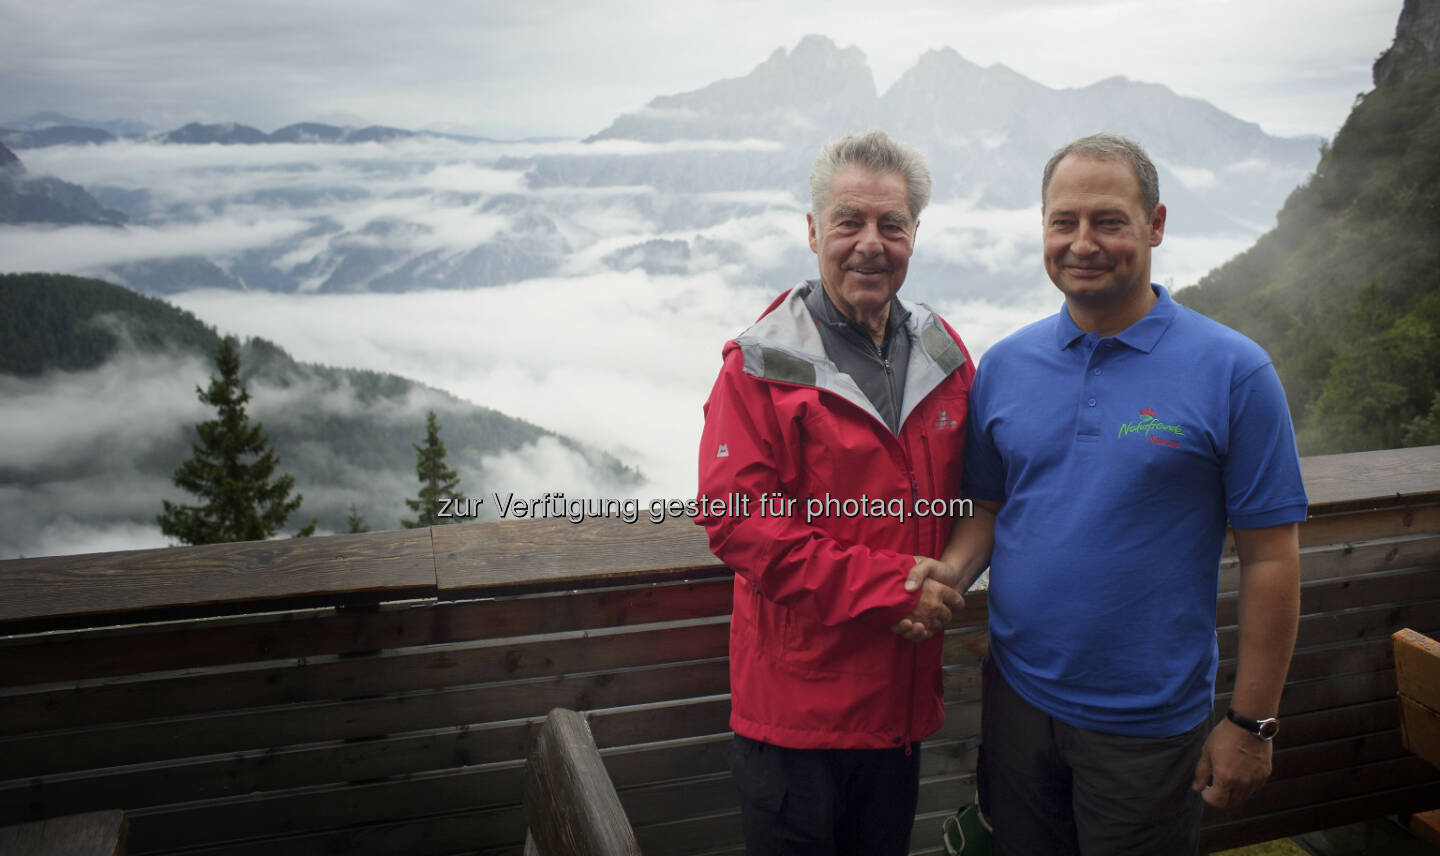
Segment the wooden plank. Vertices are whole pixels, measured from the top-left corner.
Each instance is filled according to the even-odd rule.
[[[1423,759],[1435,767],[1440,767],[1440,713],[1431,708],[1416,701],[1407,695],[1400,694],[1399,701],[1403,743],[1406,749]]]
[[[1342,578],[1308,580],[1302,583],[1300,613],[1305,616],[1387,604],[1401,604],[1440,599],[1440,564],[1371,572]],[[1233,591],[1221,595],[1217,602],[1217,627],[1234,626],[1237,622],[1238,593]],[[1440,539],[1436,539],[1438,552],[1440,550]]]
[[[0,671],[0,686],[76,680],[257,661],[318,656],[721,615],[730,612],[732,586],[729,578],[695,583],[680,583],[545,594],[490,600],[443,603],[426,602],[383,605],[374,610],[328,609],[191,622],[169,622],[146,626],[0,638],[0,655],[7,667]]]
[[[524,782],[524,800],[530,834],[541,856],[639,856],[641,851],[583,717],[572,710],[557,709],[550,712],[526,767]]]
[[[400,531],[144,550],[0,561],[0,627],[8,633],[61,626],[105,616],[220,614],[240,607],[310,605],[318,599],[395,599],[434,596],[435,572],[429,530]]]
[[[1405,757],[1406,752],[1397,729],[1366,734],[1304,745],[1280,744],[1274,754],[1271,781],[1311,775],[1325,771],[1351,768]]]
[[[318,830],[288,835],[219,842],[201,848],[182,851],[189,856],[325,856],[391,856],[396,853],[411,856],[451,856],[458,853],[482,852],[492,856],[521,856],[525,825],[523,807],[516,805],[503,808],[440,813],[397,821],[354,825],[346,828]],[[477,842],[489,839],[507,840],[511,843],[490,847],[477,846]],[[141,852],[132,849],[132,856],[141,856]]]
[[[365,780],[458,767],[523,759],[528,753],[543,716],[526,719],[425,730],[371,740],[326,742],[127,766],[114,769],[0,782],[0,819],[15,821],[118,805],[137,808],[298,787]],[[606,709],[589,713],[592,730],[603,748],[660,740],[716,739],[721,732],[728,736],[729,698],[722,695]]]
[[[439,589],[444,597],[514,594],[548,589],[706,578],[728,575],[729,571],[710,553],[705,533],[688,518],[671,518],[660,524],[651,524],[642,512],[641,521],[629,525],[616,518],[588,519],[578,525],[562,519],[485,522],[435,527],[435,562]]]
[[[1225,812],[1229,817],[1254,816],[1300,808],[1308,804],[1351,798],[1394,788],[1430,782],[1440,784],[1440,773],[1413,755],[1350,768],[1328,770],[1305,776],[1298,776],[1268,783],[1238,807]]]
[[[127,681],[119,679],[61,684],[41,689],[0,689],[0,734],[120,722],[157,715],[176,716],[234,708],[237,698],[254,707],[374,695],[523,678],[603,670],[724,656],[728,654],[728,616],[658,625],[577,631],[517,641],[502,639],[388,650],[362,657],[327,656],[275,663],[265,662],[203,673],[165,673]]]
[[[1386,699],[1390,708],[1394,709],[1395,686],[1393,669],[1386,669],[1378,672],[1351,674],[1340,676],[1290,682],[1286,684],[1280,707],[1280,718],[1285,719],[1299,714],[1353,706]],[[1217,684],[1216,702],[1212,712],[1217,722],[1223,716],[1230,699],[1231,686]]]
[[[1423,447],[1307,457],[1301,459],[1301,470],[1312,513],[1327,513],[1392,505],[1440,501],[1440,446]]]
[[[1302,547],[1300,555],[1302,583],[1372,573],[1377,571],[1440,566],[1440,536],[1428,532],[1406,534],[1363,540],[1321,544],[1317,546]],[[1238,559],[1231,554],[1221,561],[1218,590],[1222,595],[1237,591],[1240,579]]]
[[[490,765],[380,781],[246,795],[137,810],[132,813],[132,844],[136,852],[152,850],[166,852],[247,839],[319,834],[356,825],[387,823],[485,807],[498,811],[508,811],[522,787],[525,766],[519,761],[500,765]],[[477,843],[493,843],[482,837]]]
[[[1392,698],[1384,698],[1348,705],[1337,704],[1328,708],[1287,716],[1277,737],[1277,750],[1384,732],[1393,732],[1398,740],[1398,711]],[[1216,709],[1215,720],[1223,716],[1228,697]]]
[[[1361,674],[1370,674],[1382,670],[1393,670],[1392,651],[1388,640],[1382,637],[1361,641],[1323,644],[1297,649],[1291,660],[1285,695],[1289,696],[1293,688],[1302,687],[1314,680]],[[1237,663],[1234,658],[1220,661],[1217,671],[1216,684],[1227,692],[1233,685]]]
[[[1341,825],[1384,815],[1422,810],[1425,806],[1440,804],[1440,783],[1427,783],[1419,785],[1385,790],[1346,800],[1312,803],[1298,809],[1228,822],[1223,818],[1208,813],[1202,826],[1200,852],[1209,852]]]
[[[1415,837],[1435,847],[1440,849],[1440,809],[1418,812],[1412,815],[1410,825],[1410,830]]]
[[[1308,518],[1301,528],[1300,541],[1302,547],[1336,544],[1410,535],[1440,532],[1440,505],[1410,505],[1392,508]]]
[[[106,810],[58,817],[12,826],[0,827],[0,854],[7,856],[125,856],[128,831],[128,822],[122,810]]]
[[[461,724],[526,718],[560,705],[582,710],[714,694],[728,690],[728,661],[716,659],[581,675],[513,681],[396,694],[379,698],[241,709],[188,717],[161,718],[128,724],[0,738],[0,779],[27,778],[79,770],[338,739],[364,738]]]
[[[1395,632],[1392,637],[1395,667],[1397,672],[1397,684],[1399,691],[1415,701],[1432,709],[1440,709],[1440,642],[1409,627],[1425,627],[1425,624],[1416,623]]]
[[[1440,599],[1400,604],[1391,603],[1321,614],[1302,615],[1299,622],[1296,644],[1298,650],[1313,646],[1337,643],[1386,642],[1395,629],[1407,626],[1440,627]],[[1236,656],[1238,644],[1238,627],[1222,627],[1216,632],[1221,659],[1230,659]]]

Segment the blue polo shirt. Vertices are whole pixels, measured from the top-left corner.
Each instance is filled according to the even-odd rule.
[[[1218,573],[1228,519],[1236,528],[1260,528],[1305,520],[1307,506],[1292,428],[1282,388],[1267,354],[1250,339],[1174,302],[1164,288],[1155,284],[1158,301],[1146,316],[1113,338],[1080,331],[1065,309],[1002,340],[985,353],[972,388],[963,484],[966,495],[1005,502],[997,518],[989,588],[991,654],[1008,683],[1033,706],[1075,726],[1114,733],[1153,737],[1179,734],[1204,721],[1212,706],[1217,654],[1215,627]]]

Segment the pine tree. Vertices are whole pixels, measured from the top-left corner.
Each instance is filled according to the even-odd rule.
[[[371,531],[363,516],[359,513],[355,503],[350,503],[348,510],[347,519],[348,533],[353,534],[365,533]]]
[[[172,478],[175,485],[202,499],[202,504],[193,506],[163,501],[163,512],[156,518],[163,533],[190,545],[266,539],[280,530],[290,513],[300,508],[302,494],[289,497],[295,481],[288,473],[276,477],[279,460],[258,423],[252,424],[244,407],[251,397],[239,379],[240,362],[235,339],[227,336],[218,347],[215,361],[219,376],[212,376],[208,390],[195,389],[201,401],[216,408],[217,418],[196,424],[199,441],[192,446],[194,454],[177,468]],[[312,535],[317,523],[313,520],[297,533],[297,537]]]
[[[406,505],[418,515],[414,520],[400,520],[404,528],[417,528],[441,524],[458,522],[458,517],[438,517],[442,499],[454,499],[458,502],[464,500],[459,491],[459,478],[457,473],[446,466],[445,459],[447,451],[439,436],[440,427],[435,413],[432,409],[427,414],[425,446],[412,444],[417,454],[417,473],[421,486],[418,499],[405,499]]]

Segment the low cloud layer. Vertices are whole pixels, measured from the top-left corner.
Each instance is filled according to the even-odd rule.
[[[401,374],[608,452],[644,475],[643,483],[621,487],[604,475],[586,451],[549,438],[503,454],[456,456],[466,494],[671,498],[693,495],[703,403],[719,369],[721,345],[747,327],[780,291],[816,271],[805,240],[806,199],[779,188],[676,194],[645,185],[555,184],[532,189],[531,158],[598,149],[574,143],[507,145],[411,140],[362,145],[175,146],[135,143],[26,151],[26,166],[138,204],[147,222],[126,227],[0,227],[0,269],[96,273],[116,264],[203,256],[229,271],[246,265],[296,277],[297,291],[189,289],[168,298],[226,334],[269,338],[303,361]],[[205,415],[193,392],[211,370],[199,360],[128,355],[96,371],[26,380],[0,377],[0,420],[11,429],[0,455],[0,556],[164,544],[157,529],[143,524],[176,489],[136,466]],[[1001,336],[1056,309],[1060,301],[1039,263],[1039,208],[994,209],[969,199],[939,200],[925,211],[904,297],[924,299],[946,315],[977,357]],[[499,284],[389,293],[362,290],[379,279],[358,280],[354,294],[333,287],[340,247],[380,254],[382,272],[421,251],[430,265],[463,264],[479,243],[485,265],[512,252],[553,252],[552,269]],[[374,528],[394,528],[413,489],[414,470],[401,468],[297,486],[307,495],[301,518],[358,503]],[[1156,253],[1155,279],[1183,286],[1249,243],[1253,235],[1218,237],[1171,232]],[[302,398],[338,415],[363,406],[344,391],[259,388],[252,389],[256,417],[281,427]],[[612,156],[684,148],[625,143],[600,146]],[[427,405],[418,399],[400,408],[411,419]],[[772,144],[750,141],[739,145],[770,152]],[[411,288],[418,273],[395,274]]]

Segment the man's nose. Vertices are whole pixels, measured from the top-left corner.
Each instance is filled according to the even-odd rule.
[[[1087,224],[1083,222],[1078,225],[1075,237],[1071,243],[1070,251],[1078,255],[1089,255],[1098,251],[1098,246],[1093,237],[1093,229]]]
[[[857,249],[867,255],[872,255],[880,252],[884,249],[878,222],[868,222],[863,226],[858,238]]]

